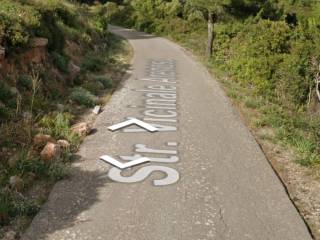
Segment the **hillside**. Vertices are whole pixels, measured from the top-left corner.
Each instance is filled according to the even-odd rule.
[[[127,45],[119,38],[114,36],[108,32],[107,27],[109,21],[108,12],[108,5],[96,4],[90,6],[66,0],[50,0],[46,1],[38,0],[27,1],[21,0],[0,0],[0,156],[0,239],[4,234],[19,233],[26,226],[45,201],[53,183],[68,176],[68,168],[75,152],[84,136],[90,133],[90,122],[81,120],[80,116],[89,113],[88,109],[106,102],[126,69],[126,57],[129,52]]]

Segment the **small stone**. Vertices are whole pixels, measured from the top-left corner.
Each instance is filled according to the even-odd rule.
[[[9,183],[12,188],[18,191],[21,191],[23,188],[23,181],[20,177],[16,176],[11,176],[9,180]]]
[[[57,158],[60,157],[61,151],[60,146],[56,144],[49,142],[48,142],[41,152],[40,155],[42,160],[47,161],[49,161]]]
[[[80,137],[84,137],[88,135],[91,131],[91,127],[88,123],[84,122],[79,122],[81,123],[78,123],[72,126],[71,129],[72,132],[79,135]]]
[[[68,149],[70,147],[70,143],[66,140],[58,140],[57,143],[59,146],[65,149]]]
[[[101,110],[101,106],[95,106],[93,110],[91,111],[95,114],[98,115],[99,114]]]
[[[53,142],[53,143],[55,142],[53,138],[49,135],[43,134],[38,134],[34,137],[33,141],[36,146],[42,146],[48,143],[49,142]]]

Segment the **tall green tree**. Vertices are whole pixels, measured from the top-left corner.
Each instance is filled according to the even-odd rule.
[[[206,52],[207,57],[209,58],[212,56],[213,52],[214,31],[214,27],[221,14],[224,12],[224,7],[230,2],[227,0],[188,0],[188,3],[195,9],[200,10],[204,12],[205,16],[207,16],[208,32],[208,36]]]

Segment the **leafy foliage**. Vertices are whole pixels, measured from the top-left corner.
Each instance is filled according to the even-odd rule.
[[[105,63],[105,59],[102,57],[93,52],[89,52],[84,58],[84,59],[81,66],[84,70],[95,72],[97,72],[101,71],[104,67]]]
[[[81,87],[76,87],[78,88],[74,88],[71,94],[70,98],[75,102],[81,105],[88,107],[93,107],[97,102],[97,97],[96,97],[91,93],[87,90]]]

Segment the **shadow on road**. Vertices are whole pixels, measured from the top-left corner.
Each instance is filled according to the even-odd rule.
[[[72,167],[72,173],[70,179],[61,181],[56,184],[46,204],[42,207],[42,211],[36,216],[27,232],[23,235],[22,240],[36,240],[46,239],[49,235],[61,230],[70,228],[77,224],[93,220],[86,218],[85,211],[90,209],[94,205],[101,201],[99,198],[99,189],[106,187],[106,185],[112,182],[107,176],[106,172],[88,171],[84,171],[82,167]]]

